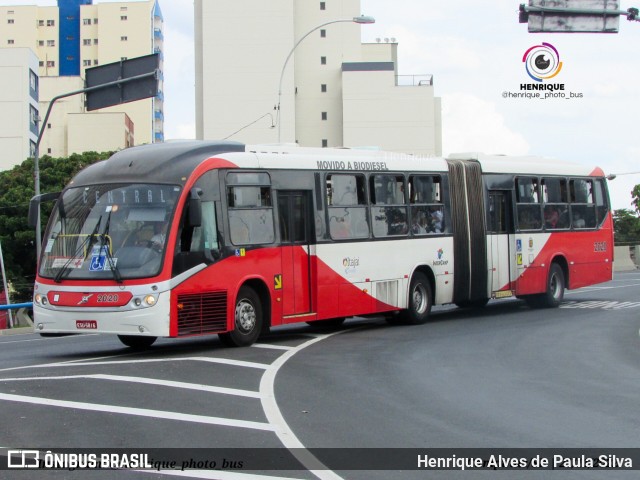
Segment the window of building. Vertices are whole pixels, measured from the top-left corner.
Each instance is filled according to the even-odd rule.
[[[327,112],[321,112],[321,120],[326,121],[328,119],[328,115]]]
[[[39,67],[44,67],[44,61],[39,61]]]
[[[123,41],[127,41],[128,39],[128,37],[126,36],[121,36],[120,40]]]
[[[12,39],[8,39],[7,42],[9,45],[13,45],[14,44],[14,40]]]
[[[94,65],[98,65],[99,63],[100,62],[96,59],[94,59],[93,62]]]
[[[326,2],[320,2],[320,10],[326,10]]]
[[[46,64],[47,67],[55,67],[55,61],[47,61]]]
[[[9,24],[14,24],[14,19],[8,19],[7,22]]]
[[[126,21],[128,18],[125,14],[124,16],[120,16],[120,20],[122,21]]]
[[[44,47],[44,40],[39,40],[38,42],[38,46],[40,47]]]
[[[84,18],[83,21],[83,25],[91,25],[92,23],[91,19],[89,18]]]
[[[86,66],[91,66],[91,60],[83,60],[83,66],[88,67]]]
[[[83,39],[83,46],[90,46],[92,42],[91,43],[91,39]]]
[[[36,143],[32,141],[30,141],[30,155],[31,157],[35,157],[36,147]]]
[[[125,61],[129,58],[127,57],[121,57],[120,61],[121,59],[121,61]]]
[[[69,35],[66,37],[67,41],[73,41],[74,39],[75,38],[71,35]]]
[[[33,96],[37,99],[39,89],[38,86],[39,83],[37,74],[31,70],[29,70],[30,89],[32,93]]]
[[[369,237],[369,227],[367,211],[366,184],[364,175],[329,174],[326,178],[326,195],[329,219],[329,231],[332,239],[344,239],[365,238]]]
[[[72,21],[76,18],[73,16],[68,16],[66,17],[68,21]]]
[[[50,154],[52,153],[52,149],[51,148],[47,148],[47,153]]]
[[[36,129],[37,132],[38,116],[38,110],[33,106],[31,105],[29,106],[30,110],[30,125],[32,130]]]
[[[98,23],[98,18],[94,18],[93,21],[94,25],[97,25]]]
[[[322,143],[322,148],[327,148],[328,146],[328,140],[326,139],[322,139],[321,145]]]
[[[49,19],[51,20],[47,20],[47,26],[55,26],[55,20]]]
[[[44,20],[38,20],[38,26],[44,26]]]
[[[47,40],[47,47],[54,47],[55,45],[55,40]]]
[[[327,58],[326,56],[322,56],[320,60],[321,61],[321,65],[326,65],[327,63]]]
[[[325,84],[321,84],[321,91],[322,93],[326,93],[327,91],[327,85]]]
[[[72,61],[76,58],[74,56],[70,55],[66,57],[66,60],[68,61]]]
[[[326,31],[325,29],[321,29],[320,32],[320,37],[322,38],[326,38]]]
[[[121,6],[120,9],[120,11],[127,11],[128,9],[128,7],[126,6]]]

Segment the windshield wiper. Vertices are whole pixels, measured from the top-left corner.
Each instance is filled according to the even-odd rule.
[[[123,283],[122,277],[117,266],[117,262],[112,255],[110,250],[110,246],[107,244],[105,251],[105,255],[114,278],[117,283]],[[108,214],[106,222],[104,231],[101,235],[101,239],[99,249],[99,254],[101,254],[105,245],[105,241],[109,231],[111,215],[112,211],[110,210]]]
[[[93,244],[93,239],[97,234],[102,218],[102,214],[98,219],[98,220],[91,234],[81,243],[73,254],[65,263],[55,275],[54,280],[57,283],[61,283],[72,262],[77,259],[78,256],[85,247],[87,248],[87,252],[84,257],[84,261],[87,258]]]

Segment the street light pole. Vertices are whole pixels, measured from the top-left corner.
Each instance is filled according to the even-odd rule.
[[[376,22],[374,17],[361,15],[360,17],[354,17],[350,19],[340,19],[327,22],[319,25],[315,27],[302,36],[295,44],[287,56],[283,65],[280,77],[278,91],[278,100],[276,108],[277,121],[278,125],[278,143],[281,143],[281,117],[280,113],[281,107],[282,85],[283,80],[286,67],[292,55],[301,42],[313,32],[325,26],[336,23],[343,23],[372,24]]]

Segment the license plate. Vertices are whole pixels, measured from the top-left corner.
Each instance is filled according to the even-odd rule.
[[[97,321],[93,320],[79,320],[77,321],[76,322],[76,328],[79,329],[87,329],[91,330],[96,329],[98,328],[97,323]]]

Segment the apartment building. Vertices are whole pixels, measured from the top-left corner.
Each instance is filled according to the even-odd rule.
[[[38,57],[38,73],[42,80],[47,79],[47,95],[41,98],[40,111],[45,112],[52,97],[69,91],[70,86],[82,88],[84,73],[87,68],[154,53],[163,54],[163,17],[158,0],[130,2],[96,3],[92,0],[58,0],[58,6],[0,6],[0,48],[30,48]],[[151,143],[164,140],[164,102],[161,79],[159,93],[155,98],[103,109],[101,113],[120,113],[122,131],[116,137],[132,139],[128,126],[135,126],[135,140],[137,144]],[[63,156],[74,152],[69,150],[69,136],[68,114],[85,114],[82,97],[77,101],[67,101],[62,113],[57,115],[58,105],[54,106],[48,128],[66,133],[64,136],[56,135],[47,140],[49,132],[45,132],[42,143],[47,142],[46,148],[40,152]],[[104,140],[104,132],[100,130],[99,125],[104,125],[104,119],[96,120],[95,128],[88,131],[95,137],[96,142]],[[86,115],[85,121],[92,123],[90,115]],[[91,145],[91,137],[84,143]],[[120,148],[115,144],[112,149]]]
[[[360,0],[285,0],[226,2],[195,0],[196,92],[196,137],[206,139],[229,138],[250,143],[293,143],[314,147],[369,146],[415,154],[441,154],[441,132],[440,99],[435,97],[432,75],[420,75],[404,78],[398,75],[397,48],[395,41],[361,44],[361,29],[367,27],[348,20],[362,15]]]
[[[7,170],[34,154],[38,133],[37,124],[39,112],[38,102],[39,96],[38,59],[33,51],[28,48],[0,48],[0,113],[0,170]],[[22,159],[18,163],[14,159]]]

